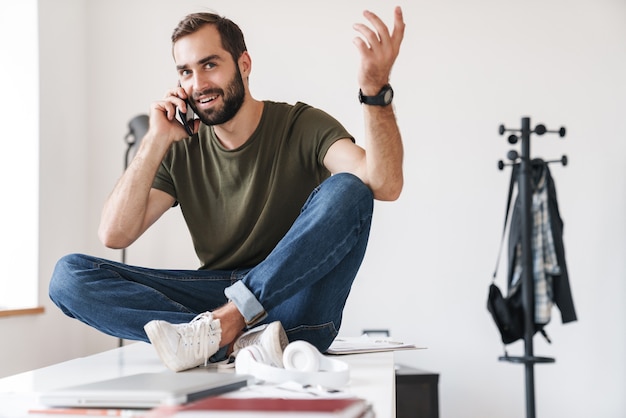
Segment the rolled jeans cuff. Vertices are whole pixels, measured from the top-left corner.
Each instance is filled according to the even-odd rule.
[[[225,296],[234,303],[244,318],[247,326],[250,327],[255,325],[267,317],[267,313],[263,307],[253,294],[241,281],[237,281],[232,285],[224,290]]]

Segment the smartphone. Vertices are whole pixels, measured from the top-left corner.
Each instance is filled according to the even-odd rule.
[[[185,129],[188,135],[192,136],[194,132],[194,123],[195,115],[190,105],[188,99],[185,100],[187,107],[187,112],[183,113],[178,107],[177,109],[179,120]]]

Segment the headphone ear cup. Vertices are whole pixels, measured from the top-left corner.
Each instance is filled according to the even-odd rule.
[[[311,344],[302,340],[291,342],[285,349],[283,355],[283,361],[285,369],[290,370],[294,370],[306,372],[316,372],[320,370],[321,353]]]
[[[313,345],[304,341],[294,341],[286,347],[283,354],[283,359],[286,369],[275,367],[269,364],[268,356],[260,346],[250,346],[243,348],[237,352],[235,362],[236,373],[250,375],[263,381],[278,383],[293,381],[303,384],[320,385],[332,388],[339,388],[345,386],[349,380],[349,367],[345,362],[324,357]]]
[[[237,353],[235,365],[237,373],[246,374],[252,374],[252,371],[257,363],[265,364],[265,353],[261,346],[249,346],[244,348],[243,348]]]

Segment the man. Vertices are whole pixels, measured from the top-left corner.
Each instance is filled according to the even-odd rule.
[[[150,341],[165,364],[175,372],[222,359],[247,344],[262,344],[278,366],[286,341],[304,339],[324,352],[338,333],[344,305],[366,249],[374,200],[396,200],[403,186],[401,138],[391,103],[393,93],[388,80],[403,37],[404,25],[401,8],[395,8],[393,33],[375,14],[365,10],[364,15],[374,28],[359,23],[353,26],[361,36],[354,40],[361,57],[358,79],[366,129],[365,148],[358,147],[348,132],[328,114],[301,103],[293,105],[257,100],[250,95],[248,80],[253,65],[240,30],[231,20],[209,13],[191,14],[181,21],[172,36],[172,49],[180,84],[151,106],[149,128],[136,155],[104,205],[99,232],[100,239],[109,248],[124,248],[136,240],[168,209],[180,204],[202,266],[198,271],[157,270],[135,267],[84,255],[71,254],[58,261],[50,285],[50,298],[67,314],[115,337]],[[188,105],[198,115],[191,137],[176,119],[177,108],[186,113]]]

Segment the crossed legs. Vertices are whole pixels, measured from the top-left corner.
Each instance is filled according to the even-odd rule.
[[[156,318],[175,324],[189,322],[199,313],[212,310],[214,318],[220,319],[222,330],[220,346],[229,345],[245,327],[280,320],[290,340],[305,339],[324,352],[339,331],[343,309],[366,249],[373,208],[372,192],[357,178],[349,174],[339,174],[329,178],[314,190],[290,230],[263,262],[250,270],[215,271],[191,270],[158,270],[131,266],[90,256],[74,254],[63,257],[57,264],[50,283],[50,297],[64,313],[106,333],[121,338],[147,341],[143,326]]]

